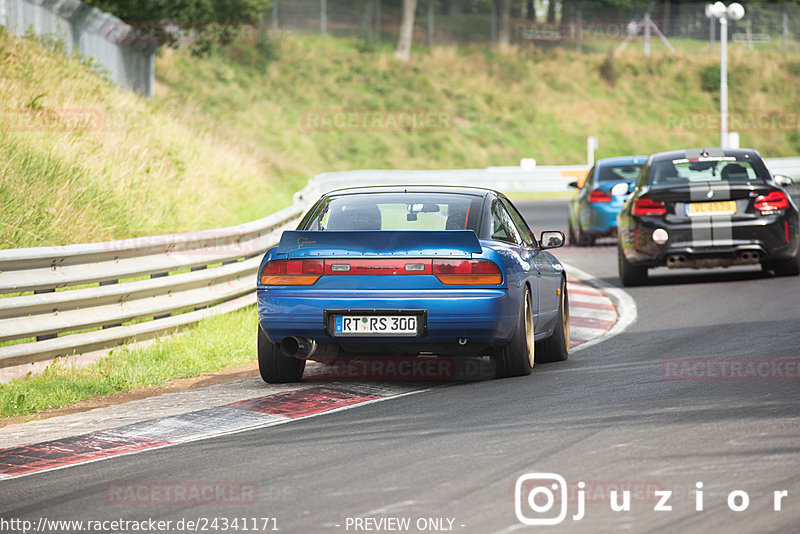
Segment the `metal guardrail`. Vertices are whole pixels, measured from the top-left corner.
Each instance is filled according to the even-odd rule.
[[[216,314],[229,312],[255,302],[253,290],[256,273],[263,252],[278,241],[282,231],[294,227],[302,214],[304,204],[300,203],[259,220],[229,228],[88,244],[0,250],[0,294],[8,295],[0,301],[0,368],[80,354],[115,346],[133,339],[145,339]]]
[[[497,167],[486,169],[423,171],[395,171],[375,170],[323,173],[312,178],[304,189],[294,195],[294,205],[260,220],[228,228],[88,244],[0,250],[0,296],[0,323],[0,369],[110,348],[129,341],[150,338],[211,316],[236,310],[255,302],[254,284],[262,253],[279,240],[281,231],[295,227],[305,209],[323,193],[337,188],[382,184],[431,184],[487,187],[503,191],[568,191],[568,182],[589,168],[585,166],[553,166],[524,169],[517,167]],[[800,177],[800,157],[767,161],[773,172]]]

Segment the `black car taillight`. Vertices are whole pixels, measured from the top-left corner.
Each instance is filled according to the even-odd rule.
[[[762,195],[757,197],[754,203],[754,208],[764,214],[771,213],[788,207],[789,203],[787,196],[782,191],[771,191],[766,195]]]
[[[635,216],[662,216],[667,214],[666,206],[664,202],[655,201],[648,197],[639,197],[634,203],[632,210],[632,214]]]

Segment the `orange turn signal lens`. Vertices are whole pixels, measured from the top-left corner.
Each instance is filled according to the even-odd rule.
[[[498,285],[502,283],[502,276],[498,274],[499,275],[437,275],[437,277],[444,285]]]
[[[296,275],[276,276],[270,276],[266,275],[261,277],[261,281],[262,285],[290,285],[309,286],[315,284],[320,277],[321,276],[300,276]]]

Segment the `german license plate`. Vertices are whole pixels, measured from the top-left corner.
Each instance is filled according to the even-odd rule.
[[[334,315],[334,336],[375,336],[414,337],[418,335],[420,319],[417,315]]]
[[[737,210],[737,206],[735,201],[720,201],[716,202],[686,203],[686,212],[687,216],[703,216],[726,215],[730,215],[735,214]]]

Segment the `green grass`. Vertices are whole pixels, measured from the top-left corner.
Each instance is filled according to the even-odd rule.
[[[289,204],[296,184],[281,180],[238,147],[212,133],[213,129],[196,128],[174,115],[166,102],[148,101],[115,87],[85,66],[86,62],[43,46],[38,40],[11,36],[0,26],[0,94],[4,95],[0,118],[0,249],[94,241],[218,227],[262,217]]]
[[[68,368],[60,361],[55,361],[41,374],[18,379],[6,384],[0,384],[0,417],[27,415],[56,408],[97,396],[126,392],[136,388],[163,384],[173,378],[194,377],[206,372],[217,371],[225,367],[243,364],[256,359],[256,315],[253,306],[232,313],[207,319],[185,330],[182,335],[162,337],[149,344],[127,346],[114,350],[107,359],[82,369]]]
[[[459,168],[517,164],[521,157],[534,157],[540,165],[579,163],[585,160],[585,138],[592,133],[601,139],[597,157],[654,151],[693,145],[717,145],[719,136],[715,129],[675,128],[666,113],[681,118],[695,112],[714,114],[718,108],[718,86],[712,78],[718,71],[718,56],[704,52],[674,55],[655,49],[650,60],[632,48],[608,62],[604,54],[584,55],[561,49],[525,49],[502,53],[478,47],[418,49],[411,64],[398,63],[388,49],[360,52],[360,40],[312,37],[281,37],[271,45],[275,59],[266,65],[256,63],[246,47],[227,47],[199,63],[187,53],[168,51],[156,66],[164,100],[200,111],[193,116],[215,126],[216,131],[266,157],[280,175],[296,178],[322,171],[364,168]],[[774,109],[792,113],[800,103],[792,57],[775,52],[750,52],[743,47],[732,47],[730,55],[730,106],[733,111]],[[421,109],[443,114],[447,120],[443,131],[351,131],[316,131],[303,121],[311,111],[356,110],[387,114],[410,109]],[[763,130],[742,133],[741,144],[758,146],[768,156],[797,154],[800,138],[791,132]]]
[[[586,135],[600,137],[599,157],[719,143],[716,129],[687,126],[680,121],[698,114],[714,114],[718,107],[718,58],[699,41],[682,42],[678,48],[697,47],[690,53],[669,54],[654,44],[652,58],[642,57],[640,42],[614,58],[603,53],[580,54],[570,49],[531,47],[499,52],[480,46],[416,48],[411,63],[397,62],[389,42],[371,43],[365,39],[279,35],[255,45],[235,45],[215,50],[202,60],[183,50],[162,49],[156,63],[157,97],[149,102],[110,85],[79,58],[67,58],[31,39],[19,39],[0,29],[0,91],[4,96],[4,112],[0,114],[0,248],[84,242],[218,227],[257,219],[291,203],[291,195],[318,172],[370,168],[401,169],[469,168],[517,164],[522,157],[534,157],[540,165],[580,163],[584,160]],[[733,43],[730,52],[730,107],[732,111],[771,110],[792,114],[800,105],[798,56]],[[389,117],[413,110],[426,110],[444,118],[434,130],[352,128],[345,131],[321,131],[310,126],[308,115],[338,110]],[[766,156],[794,156],[800,148],[800,132],[763,129],[741,132],[741,145],[758,147]]]

